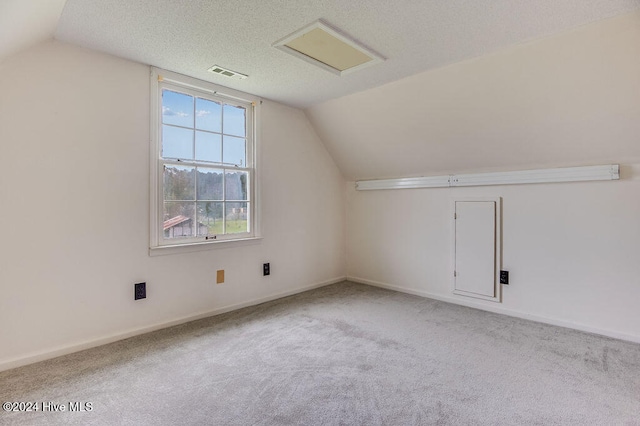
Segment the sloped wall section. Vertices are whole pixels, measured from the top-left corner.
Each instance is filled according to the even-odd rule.
[[[640,128],[640,16],[638,12],[591,24],[561,35],[518,46],[487,56],[416,75],[381,87],[323,103],[307,110],[307,114],[347,180],[373,179],[469,172],[596,164],[640,156],[640,145],[637,138]]]
[[[640,298],[640,196],[640,12],[585,26],[559,36],[516,47],[489,56],[418,75],[375,89],[325,103],[305,111],[347,178],[347,231],[348,275],[354,280],[453,302],[640,342],[640,320],[637,302]],[[452,200],[456,197],[503,197],[503,268],[510,271],[511,285],[503,287],[503,303],[497,304],[452,295]],[[408,190],[356,191],[352,180],[596,164],[621,163],[621,181]]]

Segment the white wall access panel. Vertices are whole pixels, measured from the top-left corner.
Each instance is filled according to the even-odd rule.
[[[500,198],[485,199],[454,199],[454,294],[499,302],[501,301],[501,288],[499,282],[500,258]]]

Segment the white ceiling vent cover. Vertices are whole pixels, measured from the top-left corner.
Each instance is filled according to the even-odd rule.
[[[276,42],[272,46],[333,73],[341,76],[384,61],[385,58],[323,22],[319,20],[291,34]]]
[[[207,70],[212,73],[222,75],[231,78],[243,80],[249,77],[247,75],[237,72],[215,65],[213,66]]]

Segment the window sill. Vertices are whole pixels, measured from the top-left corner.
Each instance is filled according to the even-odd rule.
[[[153,257],[157,256],[188,253],[216,249],[229,248],[250,245],[259,244],[263,237],[251,237],[242,239],[230,240],[211,241],[179,245],[163,246],[153,247],[149,248],[149,256]]]

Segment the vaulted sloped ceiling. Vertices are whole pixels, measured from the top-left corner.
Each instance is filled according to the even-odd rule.
[[[306,113],[346,178],[351,180],[444,174],[468,171],[510,170],[552,166],[566,166],[640,160],[640,11],[581,27],[560,35],[503,50],[494,54],[429,71],[369,90],[325,102],[307,109]]]
[[[323,101],[368,89],[433,68],[484,55],[514,44],[555,34],[574,27],[640,8],[640,0],[397,0],[270,0],[248,1],[192,0],[67,0],[55,37],[60,40],[211,81],[298,107],[307,107]],[[321,18],[388,59],[384,62],[342,77],[337,76],[274,48],[272,43]],[[206,72],[214,64],[248,75],[246,80],[229,79]]]
[[[575,165],[640,156],[637,136],[640,132],[640,0],[450,0],[404,0],[304,1],[273,0],[224,2],[216,0],[0,0],[0,60],[35,43],[51,38],[167,69],[306,109],[307,115],[347,179],[359,179],[410,176],[548,165]],[[340,77],[273,48],[272,43],[320,18],[387,58],[383,63]],[[215,64],[249,75],[247,80],[231,80],[206,71]]]
[[[0,61],[12,54],[51,38],[55,31],[66,0],[0,0]]]

